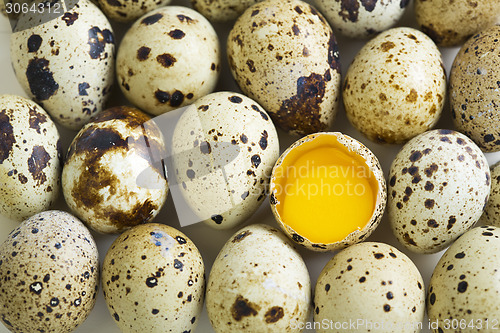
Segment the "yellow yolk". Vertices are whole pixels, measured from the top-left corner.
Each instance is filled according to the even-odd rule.
[[[289,226],[299,234],[314,243],[322,243],[327,244],[340,241],[354,231],[363,229],[371,219],[375,208],[378,186],[374,175],[361,157],[337,142],[336,137],[328,135],[317,137],[291,150],[274,172],[275,182],[275,193],[278,203],[276,207],[283,223]]]

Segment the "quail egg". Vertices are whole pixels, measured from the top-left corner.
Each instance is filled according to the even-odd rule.
[[[491,152],[500,151],[500,29],[500,25],[495,25],[475,35],[465,43],[455,58],[450,75],[450,101],[453,119],[457,129],[468,136],[485,152]]]
[[[246,10],[238,19],[230,32],[227,43],[227,52],[231,71],[239,86],[245,94],[259,102],[270,114],[277,126],[288,132],[298,134],[308,134],[328,129],[334,120],[340,92],[340,66],[338,49],[335,37],[328,23],[316,9],[307,3],[297,0],[271,0],[258,3]]]
[[[14,220],[21,221],[35,214],[46,210],[54,204],[60,194],[61,150],[59,132],[49,116],[41,107],[32,101],[19,96],[7,95],[0,95],[0,214]]]
[[[141,109],[153,115],[159,115],[180,107],[191,104],[199,98],[213,92],[220,72],[219,45],[217,34],[207,19],[193,9],[177,6],[167,6],[148,13],[136,21],[126,33],[121,42],[117,56],[117,70],[118,82],[123,93],[128,100]]]
[[[104,297],[111,315],[122,332],[193,332],[197,326],[203,306],[205,287],[204,264],[201,256],[193,242],[181,232],[171,227],[156,223],[151,223],[130,228],[114,241],[107,253],[103,263],[102,276]]]
[[[439,129],[427,132],[409,141],[398,153],[391,166],[389,175],[388,200],[388,216],[393,231],[397,239],[409,250],[420,253],[433,253],[443,250],[479,220],[489,196],[491,179],[487,160],[475,143],[463,134],[450,130]]]
[[[36,11],[30,11],[21,15],[11,38],[10,50],[13,67],[18,80],[25,92],[49,113],[55,121],[68,128],[78,130],[94,115],[103,110],[111,89],[114,77],[114,37],[110,23],[98,7],[88,0],[81,0],[64,14],[56,15],[56,8],[65,8],[64,0],[54,0],[49,3],[37,0],[35,1],[50,7],[55,17],[40,14]]]
[[[439,50],[429,37],[417,30],[407,27],[390,29],[380,34],[365,44],[354,59],[349,68],[344,81],[343,96],[344,104],[347,115],[352,125],[365,135],[371,140],[381,143],[401,143],[433,127],[439,119],[444,103],[446,88],[446,77]]]
[[[11,332],[72,332],[86,319],[95,305],[99,284],[99,273],[98,250],[90,232],[80,221],[68,213],[60,211],[48,211],[37,214],[22,222],[18,228],[14,229],[0,247],[0,279],[1,283],[0,302],[2,306],[0,312],[0,320]]]
[[[492,225],[500,227],[500,162],[492,166],[490,170],[491,174],[491,187],[489,200],[481,217],[481,222],[486,225]]]
[[[261,224],[256,224],[241,229],[230,238],[219,253],[212,267],[207,285],[206,304],[209,319],[216,333],[229,333],[246,331],[251,332],[269,333],[278,332],[301,332],[300,327],[304,327],[310,313],[311,291],[309,274],[306,266],[300,255],[294,248],[286,237],[277,229]]]

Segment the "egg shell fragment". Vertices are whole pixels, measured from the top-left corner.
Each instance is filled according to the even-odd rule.
[[[262,107],[250,98],[240,94],[229,92],[218,92],[203,97],[184,112],[174,131],[172,148],[176,180],[179,185],[179,190],[191,209],[198,218],[213,228],[222,229],[230,228],[245,221],[259,208],[267,194],[270,174],[273,166],[279,155],[279,146],[278,135],[271,119]]]
[[[334,120],[337,108],[340,91],[340,69],[339,54],[336,40],[332,30],[321,14],[309,4],[298,0],[271,0],[258,3],[248,9],[239,17],[228,36],[227,51],[230,68],[234,78],[243,92],[261,104],[270,114],[277,126],[288,132],[298,134],[308,134],[328,129]]]
[[[95,305],[99,284],[99,272],[98,251],[93,238],[88,229],[77,219],[64,211],[48,211],[37,214],[22,222],[18,228],[14,229],[0,247],[0,278],[1,283],[0,303],[2,307],[0,311],[0,320],[11,332],[72,332],[86,319]]]
[[[156,223],[137,226],[125,232],[113,242],[103,262],[102,279],[104,295],[108,308],[115,322],[122,332],[194,332],[199,320],[199,316],[203,307],[205,288],[205,277],[203,260],[194,243],[183,233],[169,226]]]
[[[341,241],[329,244],[317,243],[313,242],[303,235],[299,234],[284,221],[280,215],[276,207],[279,202],[276,195],[277,189],[278,191],[274,171],[271,177],[270,192],[270,203],[273,214],[279,226],[284,233],[296,243],[311,250],[321,252],[338,250],[359,242],[368,237],[376,228],[380,223],[385,210],[387,198],[387,188],[383,172],[380,164],[376,156],[365,146],[360,142],[340,132],[323,132],[321,133],[311,134],[300,139],[293,144],[282,153],[274,167],[273,171],[284,162],[283,161],[290,152],[292,150],[306,142],[313,140],[319,136],[329,135],[334,136],[338,142],[349,150],[361,156],[367,166],[373,174],[378,184],[378,189],[374,210],[371,218],[363,228],[354,231]]]
[[[449,94],[453,120],[457,129],[468,136],[485,152],[493,152],[500,151],[500,25],[495,25],[475,35],[464,44],[454,60],[450,75]]]
[[[500,2],[497,0],[415,0],[414,5],[414,11],[417,22],[423,32],[432,38],[438,46],[456,46],[464,43],[472,35],[492,25],[500,23]]]
[[[64,197],[70,209],[94,230],[103,233],[116,233],[121,232],[135,225],[151,221],[159,212],[166,200],[168,189],[160,159],[166,156],[162,133],[155,123],[150,120],[149,116],[134,108],[126,107],[114,107],[101,112],[79,132],[72,142],[67,154],[62,173],[62,184]],[[148,182],[140,182],[141,178],[146,178]],[[156,162],[155,157],[160,158]]]
[[[492,225],[500,228],[500,161],[490,168],[491,178],[491,186],[490,195],[486,206],[480,220],[482,224],[487,225]]]
[[[446,76],[442,61],[440,52],[430,38],[416,29],[403,27],[390,29],[378,35],[363,46],[350,65],[344,81],[343,98],[347,116],[351,124],[371,140],[380,143],[402,143],[421,133],[425,132],[434,126],[440,117],[446,94]]]
[[[457,131],[440,129],[427,132],[409,141],[398,153],[391,166],[388,191],[388,215],[392,230],[400,243],[413,252],[422,253],[435,253],[444,249],[476,223],[480,217],[488,199],[491,183],[490,170],[485,156],[472,140]]]
[[[119,22],[132,22],[151,11],[169,4],[172,0],[143,0],[139,1],[123,0],[98,0],[99,6],[106,16],[112,20]]]
[[[17,221],[21,221],[35,214],[46,210],[54,204],[60,194],[61,154],[60,137],[57,128],[48,115],[39,105],[23,97],[11,95],[0,95],[0,214]]]
[[[365,38],[373,36],[380,32],[390,28],[397,23],[404,13],[410,1],[408,0],[356,0],[352,1],[348,0],[315,0],[315,3],[318,8],[325,16],[331,24],[333,28],[346,36],[354,38]]]
[[[494,332],[498,330],[498,318],[500,318],[500,283],[498,279],[498,272],[500,268],[500,232],[499,228],[490,226],[481,226],[468,231],[451,245],[438,262],[431,277],[427,299],[427,310],[430,321],[438,323],[435,332],[457,332],[453,327],[467,327],[466,332]],[[446,323],[456,322],[459,324],[452,326]]]
[[[141,109],[153,115],[158,115],[191,104],[199,98],[212,92],[215,88],[220,70],[220,49],[219,42],[216,32],[207,19],[193,9],[179,6],[166,6],[150,12],[137,20],[124,35],[119,48],[116,61],[118,82],[123,93],[128,100]]]
[[[321,272],[315,287],[314,309],[314,322],[348,323],[352,322],[359,323],[360,319],[365,324],[344,327],[336,330],[332,327],[316,329],[316,332],[371,332],[370,325],[380,325],[385,333],[395,332],[399,333],[420,332],[417,323],[423,322],[425,311],[425,291],[423,279],[415,264],[403,253],[391,246],[383,243],[365,242],[348,247],[336,254],[327,264]]]
[[[88,0],[81,0],[68,11],[50,20],[44,15],[30,11],[21,15],[11,38],[10,46],[12,63],[17,78],[24,91],[49,113],[56,122],[72,130],[78,130],[93,116],[104,109],[114,80],[114,63],[115,45],[112,27],[99,8]],[[51,1],[53,8],[65,8],[62,0]],[[42,3],[39,0],[34,3]]]
[[[258,2],[263,0],[191,0],[192,7],[200,12],[204,16],[211,21],[216,22],[224,22],[234,20],[239,16],[249,7]]]
[[[207,286],[206,305],[210,322],[217,333],[248,331],[249,332],[301,332],[310,313],[311,291],[309,274],[306,266],[300,255],[294,248],[285,235],[276,229],[263,224],[254,224],[241,229],[228,240],[218,255],[212,267]]]

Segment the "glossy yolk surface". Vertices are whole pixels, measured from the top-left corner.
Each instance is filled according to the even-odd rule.
[[[292,228],[300,235],[307,238],[314,243],[322,243],[326,244],[341,241],[349,234],[356,230],[364,228],[371,218],[375,207],[378,185],[373,174],[362,158],[337,142],[336,137],[328,135],[317,137],[290,151],[281,164],[275,171],[275,193],[278,203],[276,208],[283,222]]]

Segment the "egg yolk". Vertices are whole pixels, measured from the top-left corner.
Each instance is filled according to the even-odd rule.
[[[292,228],[298,234],[314,243],[320,243],[327,244],[341,241],[348,235],[354,231],[363,229],[371,219],[375,208],[378,189],[378,183],[363,158],[339,143],[334,135],[323,135],[303,143],[290,151],[279,166],[274,170],[274,194],[277,200],[276,208],[282,222]]]

